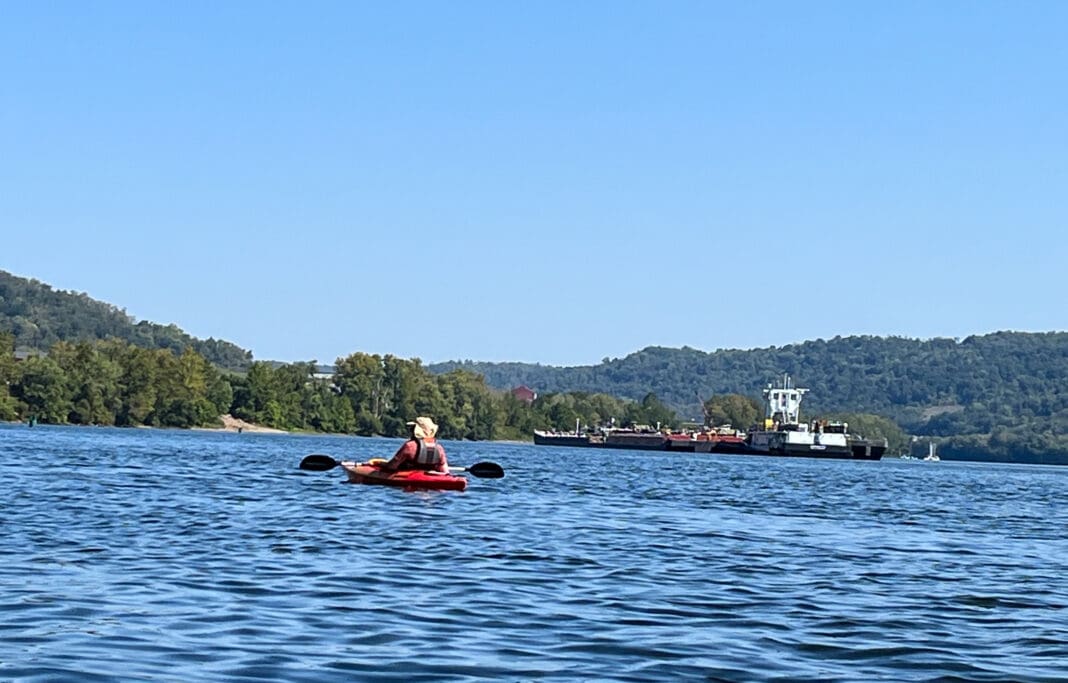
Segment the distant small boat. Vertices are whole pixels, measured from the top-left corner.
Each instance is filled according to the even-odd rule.
[[[933,461],[935,462],[940,461],[940,457],[936,454],[936,448],[934,442],[929,442],[929,451],[928,455],[924,457],[924,461]]]

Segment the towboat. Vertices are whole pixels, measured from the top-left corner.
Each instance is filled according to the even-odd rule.
[[[808,390],[792,386],[789,375],[784,375],[782,385],[777,387],[770,385],[763,391],[766,407],[764,425],[752,428],[747,435],[747,451],[754,454],[848,459],[880,460],[887,446],[886,440],[872,441],[849,433],[847,423],[821,421],[801,422],[799,418],[800,404]]]

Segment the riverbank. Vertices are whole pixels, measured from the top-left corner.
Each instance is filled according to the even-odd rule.
[[[219,417],[220,426],[207,427],[201,426],[185,428],[179,427],[161,427],[142,425],[135,427],[118,427],[122,429],[139,429],[184,430],[212,432],[279,434],[285,434],[297,436],[324,436],[345,437],[360,436],[355,434],[319,432],[308,430],[294,430],[290,431],[268,427],[243,420],[227,414]],[[534,443],[530,440],[513,440],[503,439],[486,441],[463,441],[467,443],[492,443],[518,445],[529,445]],[[0,421],[0,424],[5,424],[29,426],[25,421]],[[95,427],[99,425],[65,424],[66,427]],[[386,438],[401,439],[404,437],[387,437],[376,434],[375,438]],[[38,423],[42,426],[55,426],[48,423]]]
[[[221,427],[194,427],[193,430],[245,433],[289,434],[289,431],[264,426],[248,422],[225,413],[225,415],[220,416]]]

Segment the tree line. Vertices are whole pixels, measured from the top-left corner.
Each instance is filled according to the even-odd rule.
[[[623,359],[607,359],[599,366],[571,368],[470,362],[423,366],[420,361],[357,353],[338,361],[331,376],[318,376],[315,362],[287,364],[250,362],[242,372],[221,368],[195,346],[147,348],[130,340],[57,341],[44,352],[17,363],[12,353],[18,339],[12,332],[0,332],[0,420],[35,419],[45,423],[180,427],[211,426],[225,413],[281,429],[394,436],[405,434],[404,422],[419,414],[433,415],[442,426],[442,438],[528,440],[534,429],[572,430],[579,426],[643,424],[679,427],[690,421],[748,427],[763,410],[753,376],[770,383],[788,371],[797,385],[809,387],[804,414],[846,421],[864,436],[889,439],[892,453],[909,449],[909,434],[936,441],[943,457],[1028,462],[1068,462],[1068,333],[997,333],[956,341],[866,337],[838,338],[770,349],[706,353],[690,349],[649,348]],[[542,395],[530,405],[516,399],[506,388],[520,383],[538,387]],[[694,399],[682,400],[683,386]]]
[[[1068,398],[1068,333],[1000,332],[957,340],[862,336],[842,337],[753,350],[724,349],[713,351],[650,347],[621,358],[606,358],[597,366],[557,367],[520,363],[453,362],[422,366],[410,372],[444,397],[432,403],[448,404],[458,385],[477,384],[488,398],[455,408],[461,423],[449,429],[458,434],[487,434],[484,424],[493,424],[497,438],[527,438],[534,427],[563,429],[600,420],[611,397],[620,402],[610,413],[618,419],[648,424],[668,423],[644,407],[650,395],[666,410],[698,422],[711,401],[759,402],[762,387],[789,372],[796,385],[810,388],[802,412],[810,416],[846,415],[877,416],[870,427],[895,441],[894,429],[939,442],[942,454],[982,452],[998,459],[1037,459],[1039,453],[1068,453]],[[57,366],[39,360],[29,364],[33,377],[0,386],[0,419],[40,406],[42,414],[67,415],[66,420],[105,423],[110,410],[115,424],[158,424],[165,427],[193,424],[226,403],[225,386],[235,394],[228,409],[239,416],[258,416],[281,428],[390,434],[410,408],[378,391],[371,405],[363,405],[366,388],[350,371],[341,372],[340,404],[321,387],[315,396],[304,396],[311,388],[295,389],[309,372],[306,364],[254,369],[251,353],[227,341],[196,339],[175,326],[136,320],[113,305],[0,271],[0,333],[10,333],[17,348],[52,358],[68,380],[54,382]],[[506,389],[522,384],[537,388],[542,396],[526,409],[507,406]],[[99,350],[105,361],[95,360],[82,344],[116,338],[142,351]],[[87,388],[84,371],[72,369],[71,353],[100,368],[105,378]],[[108,379],[115,363],[125,363],[126,385]],[[199,374],[214,388],[215,396],[174,383],[199,384]],[[393,374],[401,360],[386,356],[376,363]],[[119,385],[128,405],[111,410],[117,390]],[[476,410],[505,413],[508,418],[473,417]],[[211,367],[198,373],[190,349]],[[66,381],[82,386],[66,399]],[[150,367],[158,376],[156,386],[145,380]],[[176,372],[171,365],[180,361],[191,367]],[[172,403],[156,405],[161,397],[171,397]],[[184,371],[187,380],[173,380]]]
[[[314,361],[279,365],[254,361],[245,373],[222,371],[189,346],[179,354],[169,349],[147,349],[116,339],[103,341],[57,342],[46,353],[15,361],[13,334],[0,332],[0,420],[32,420],[52,424],[177,427],[218,426],[223,413],[277,429],[390,436],[406,436],[406,422],[420,415],[431,415],[439,425],[441,439],[493,440],[530,440],[534,429],[573,429],[576,423],[591,425],[605,423],[678,425],[679,417],[650,394],[641,403],[600,394],[549,394],[527,404],[509,392],[489,388],[482,376],[462,369],[440,374],[429,371],[419,360],[359,353],[338,360],[332,375],[321,376]]]
[[[652,390],[667,405],[682,413],[701,414],[696,396],[731,394],[759,397],[767,383],[778,383],[787,372],[795,385],[810,389],[804,403],[809,412],[860,411],[888,416],[912,434],[938,437],[1018,427],[1022,420],[1049,420],[1068,407],[1068,332],[1034,333],[1000,332],[957,340],[862,336],[810,341],[767,349],[702,351],[690,348],[649,347],[620,359],[607,359],[593,366],[557,367],[518,363],[450,362],[430,366],[436,373],[460,368],[483,375],[490,386],[501,387],[525,384],[543,391],[597,391],[637,400]]]
[[[168,349],[146,349],[118,340],[54,344],[46,355],[34,355],[20,362],[15,361],[13,335],[0,332],[0,420],[22,419],[57,424],[190,427],[214,423],[231,407],[233,396],[231,383],[219,370],[190,347],[178,355]]]
[[[481,374],[460,368],[436,373],[417,360],[357,352],[337,361],[333,374],[323,376],[314,361],[279,365],[254,361],[245,373],[221,370],[189,346],[179,354],[170,349],[147,349],[116,339],[93,342],[57,342],[46,353],[15,361],[13,334],[0,332],[0,420],[36,420],[43,423],[175,427],[218,426],[223,413],[278,429],[400,437],[407,433],[406,422],[419,415],[430,415],[439,423],[441,439],[529,440],[535,429],[566,431],[612,424],[616,426],[647,425],[676,429],[704,424],[744,429],[763,418],[763,404],[754,394],[718,393],[701,402],[702,420],[691,421],[649,391],[639,401],[586,391],[546,392],[530,404],[488,384]],[[1038,423],[1026,420],[1011,426],[995,426],[991,431],[954,434],[937,438],[942,457],[1027,462],[1068,462],[1068,410],[1063,408]],[[852,430],[870,438],[887,438],[891,453],[907,452],[911,438],[892,418],[874,413],[827,411],[820,416],[848,422]]]

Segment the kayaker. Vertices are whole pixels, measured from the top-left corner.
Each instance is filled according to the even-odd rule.
[[[435,441],[435,437],[438,427],[430,418],[421,416],[412,421],[407,423],[411,436],[397,451],[391,460],[379,466],[379,470],[388,472],[402,470],[420,470],[448,472],[448,465],[444,447]]]

